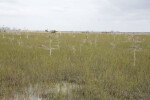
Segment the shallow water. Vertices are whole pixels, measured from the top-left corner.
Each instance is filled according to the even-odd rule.
[[[65,96],[69,99],[71,100],[73,93],[73,91],[79,88],[79,85],[69,83],[63,82],[61,83],[53,84],[49,86],[48,85],[44,86],[36,85],[32,86],[31,84],[28,88],[25,89],[21,92],[17,92],[8,96],[4,95],[5,96],[0,97],[0,100],[46,100],[53,99],[60,95]]]

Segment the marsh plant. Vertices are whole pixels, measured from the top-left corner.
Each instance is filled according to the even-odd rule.
[[[26,29],[26,38],[29,39],[29,33]]]
[[[49,49],[50,55],[50,57],[53,49],[54,51],[54,48],[52,48],[52,40],[50,40],[49,43]]]
[[[12,34],[5,34],[5,39],[3,39],[3,33],[0,33],[0,99],[14,100],[11,98],[16,96],[17,92],[18,96],[23,95],[32,96],[25,93],[28,91],[25,89],[31,86],[36,89],[36,85],[40,86],[38,92],[33,92],[38,94],[38,97],[42,97],[48,100],[86,100],[149,100],[150,88],[150,35],[133,35],[115,34],[115,40],[113,34],[77,34],[61,33],[61,36],[59,33],[51,34],[47,33],[41,34],[33,32],[29,32],[30,36],[30,39],[26,39],[26,33],[22,33],[21,39],[17,34],[13,34],[16,40],[12,41],[8,41]],[[24,43],[19,46],[18,44],[18,38]],[[139,41],[144,39],[144,42],[134,42],[133,39],[137,39]],[[57,93],[55,91],[51,91],[56,89],[55,86],[59,87]],[[58,51],[57,43],[60,46]],[[141,47],[142,51],[138,51]],[[68,83],[66,85],[60,83]],[[91,40],[92,46],[90,43]]]

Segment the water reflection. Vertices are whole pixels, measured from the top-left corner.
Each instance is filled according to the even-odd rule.
[[[70,83],[62,82],[63,83],[59,83],[48,86],[43,86],[45,87],[38,85],[36,85],[32,86],[32,85],[24,90],[25,91],[19,92],[17,92],[13,95],[9,96],[5,96],[5,95],[0,98],[2,100],[49,100],[50,98],[53,99],[60,95],[67,96],[68,99],[71,99],[73,94],[73,92],[74,90],[79,88],[79,85]]]

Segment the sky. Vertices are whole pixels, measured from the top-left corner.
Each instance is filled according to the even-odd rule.
[[[70,31],[112,31],[133,32],[150,32],[150,0],[0,0],[0,27],[5,26],[13,28],[27,29],[34,30],[43,30],[47,29],[49,30]]]

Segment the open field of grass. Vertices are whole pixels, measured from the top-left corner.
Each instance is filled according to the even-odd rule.
[[[29,33],[28,39],[25,33],[20,34],[22,35],[10,34],[5,34],[5,38],[1,32],[0,35],[0,99],[3,98],[4,100],[8,97],[12,98],[15,93],[19,91],[24,94],[24,89],[32,84],[33,86],[36,84],[48,88],[56,84],[64,82],[68,84],[75,84],[76,88],[72,89],[72,94],[68,95],[61,93],[61,92],[56,95],[56,93],[48,92],[44,94],[46,99],[57,99],[64,100],[68,99],[73,100],[132,100],[150,100],[150,35],[140,35],[108,34],[47,34],[43,34]]]

